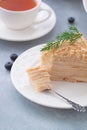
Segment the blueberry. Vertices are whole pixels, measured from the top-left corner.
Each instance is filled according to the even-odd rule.
[[[75,22],[75,18],[73,17],[69,17],[68,20],[69,23],[74,23]]]
[[[12,53],[10,57],[12,61],[15,61],[17,59],[18,55],[14,53],[13,55]]]
[[[11,62],[7,62],[5,65],[5,68],[10,71],[13,64]]]

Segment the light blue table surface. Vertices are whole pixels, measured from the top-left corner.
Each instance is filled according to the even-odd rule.
[[[9,56],[11,53],[15,53],[20,54],[27,49],[39,44],[41,44],[53,39],[60,32],[67,28],[68,25],[67,18],[71,16],[75,17],[76,21],[75,25],[76,24],[81,32],[86,36],[87,32],[87,15],[84,10],[81,0],[44,0],[44,2],[48,3],[54,10],[56,14],[57,18],[57,22],[55,27],[50,33],[43,37],[39,39],[31,41],[24,42],[18,43],[20,42],[12,42],[1,40],[0,41],[0,130],[87,130],[87,112],[85,113],[79,113],[71,109],[72,110],[65,110],[48,108],[35,104],[30,101],[26,99],[16,91],[11,82],[10,75],[4,68],[5,61],[6,62],[10,60]]]

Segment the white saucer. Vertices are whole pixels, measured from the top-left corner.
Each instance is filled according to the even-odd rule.
[[[32,27],[27,28],[23,30],[15,31],[17,30],[11,30],[6,27],[2,22],[1,20],[0,22],[0,33],[1,31],[0,35],[0,39],[2,39],[12,41],[24,41],[33,40],[41,37],[45,35],[51,31],[55,25],[56,21],[56,17],[54,12],[51,7],[49,7],[46,3],[42,3],[41,7],[46,8],[44,9],[49,9],[52,13],[51,17],[46,21],[42,23],[37,25],[33,25]],[[46,12],[42,12],[42,14],[37,17],[37,21],[41,19],[43,19],[44,15],[48,15],[47,14]]]

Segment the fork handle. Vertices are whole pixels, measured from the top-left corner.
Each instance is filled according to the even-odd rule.
[[[70,100],[60,94],[54,90],[51,89],[50,91],[58,96],[59,96],[64,99],[64,100],[68,102],[68,104],[70,104],[74,110],[81,112],[85,112],[86,110],[86,108]]]

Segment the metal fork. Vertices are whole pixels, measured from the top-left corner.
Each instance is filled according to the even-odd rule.
[[[86,112],[86,108],[68,99],[60,94],[54,90],[50,89],[52,90],[48,90],[52,93],[55,94],[60,97],[64,99],[67,103],[71,105],[73,109],[79,112]]]

